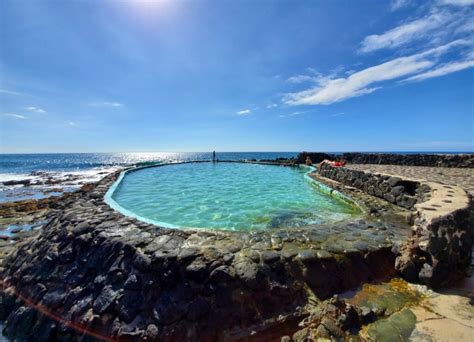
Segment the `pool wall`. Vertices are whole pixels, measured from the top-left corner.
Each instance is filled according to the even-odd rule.
[[[413,224],[413,237],[403,248],[400,255],[397,259],[396,267],[408,281],[420,281],[434,287],[439,287],[455,280],[464,275],[471,263],[472,255],[472,223],[470,219],[470,211],[471,199],[463,189],[457,186],[446,185],[417,179],[411,179],[335,167],[325,163],[320,166],[319,175],[359,189],[369,194],[386,200],[396,205],[412,210]]]

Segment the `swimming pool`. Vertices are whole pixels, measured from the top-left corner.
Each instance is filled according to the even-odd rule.
[[[147,222],[173,228],[204,228],[234,230],[268,229],[286,227],[300,227],[312,224],[326,223],[350,218],[360,213],[357,207],[324,192],[304,175],[310,170],[305,167],[287,167],[257,164],[221,162],[217,163],[206,162],[163,165],[159,167],[145,168],[124,174],[106,196],[106,200],[111,206],[127,215],[136,217]]]

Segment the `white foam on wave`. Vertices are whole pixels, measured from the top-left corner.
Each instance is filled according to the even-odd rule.
[[[0,173],[0,182],[14,181],[29,180],[33,180],[38,178],[38,176],[34,176],[29,174],[22,174],[4,173]]]
[[[61,189],[69,191],[80,188],[83,184],[99,182],[104,177],[120,169],[119,167],[102,167],[98,168],[73,171],[56,171],[34,172],[30,174],[18,174],[0,173],[0,183],[11,181],[17,181],[30,180],[30,184],[25,186],[20,184],[14,185],[8,185],[0,184],[0,192],[7,191],[11,193],[10,197],[14,198],[16,193],[24,192],[25,190],[44,191],[52,189]]]

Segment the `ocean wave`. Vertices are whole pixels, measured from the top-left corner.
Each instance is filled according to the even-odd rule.
[[[98,182],[107,175],[122,168],[115,166],[113,167],[104,167],[73,171],[34,171],[28,174],[0,173],[0,202],[8,202],[29,199],[39,199],[47,197],[60,195],[61,193],[73,191],[78,189],[85,184]]]

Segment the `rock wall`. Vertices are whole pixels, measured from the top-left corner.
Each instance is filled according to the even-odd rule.
[[[474,168],[474,154],[410,154],[404,155],[400,154],[356,153],[344,153],[341,157],[349,163],[358,164],[383,164],[396,165],[419,166],[455,167],[460,168]]]
[[[386,200],[399,206],[412,210],[414,218],[413,235],[409,242],[403,246],[396,262],[396,268],[408,281],[419,281],[435,288],[445,285],[463,275],[470,265],[472,253],[472,220],[470,216],[471,199],[465,191],[459,187],[399,178],[387,175],[382,175],[342,168],[336,168],[325,163],[320,165],[319,170],[320,175],[357,188],[369,194]]]
[[[318,171],[321,176],[335,180],[342,183],[362,190],[370,195],[387,200],[389,202],[408,209],[412,209],[418,201],[422,200],[429,192],[429,188],[425,186],[421,186],[419,182],[404,180],[398,177],[393,177],[385,175],[373,174],[365,172],[343,168],[335,168],[326,163],[322,163],[319,167]]]
[[[309,156],[313,163],[316,164],[321,162],[326,159],[333,160],[343,159],[352,164],[379,164],[396,165],[419,166],[455,167],[456,168],[474,168],[474,154],[411,154],[407,155],[403,154],[383,153],[344,153],[340,155],[311,152],[300,152],[297,157],[297,163],[304,164],[307,156]]]
[[[396,267],[408,281],[420,281],[434,288],[449,284],[453,280],[464,276],[471,263],[473,238],[472,234],[474,227],[470,207],[473,202],[463,189],[455,186],[443,185],[436,183],[428,183],[433,195],[426,201],[415,205],[415,223],[413,229],[413,238],[403,247],[401,255],[397,258]]]
[[[272,230],[263,232],[233,233],[166,229],[147,224],[113,211],[103,200],[104,194],[119,174],[107,177],[88,192],[67,197],[61,210],[51,212],[40,235],[25,242],[5,260],[5,268],[0,271],[2,290],[0,298],[0,320],[6,320],[4,333],[12,339],[20,341],[93,341],[97,340],[156,341],[234,340],[249,337],[253,331],[280,324],[290,317],[302,318],[309,294],[324,298],[394,272],[395,256],[392,252],[396,231],[380,223],[361,221],[335,224],[331,226],[290,230]]]

